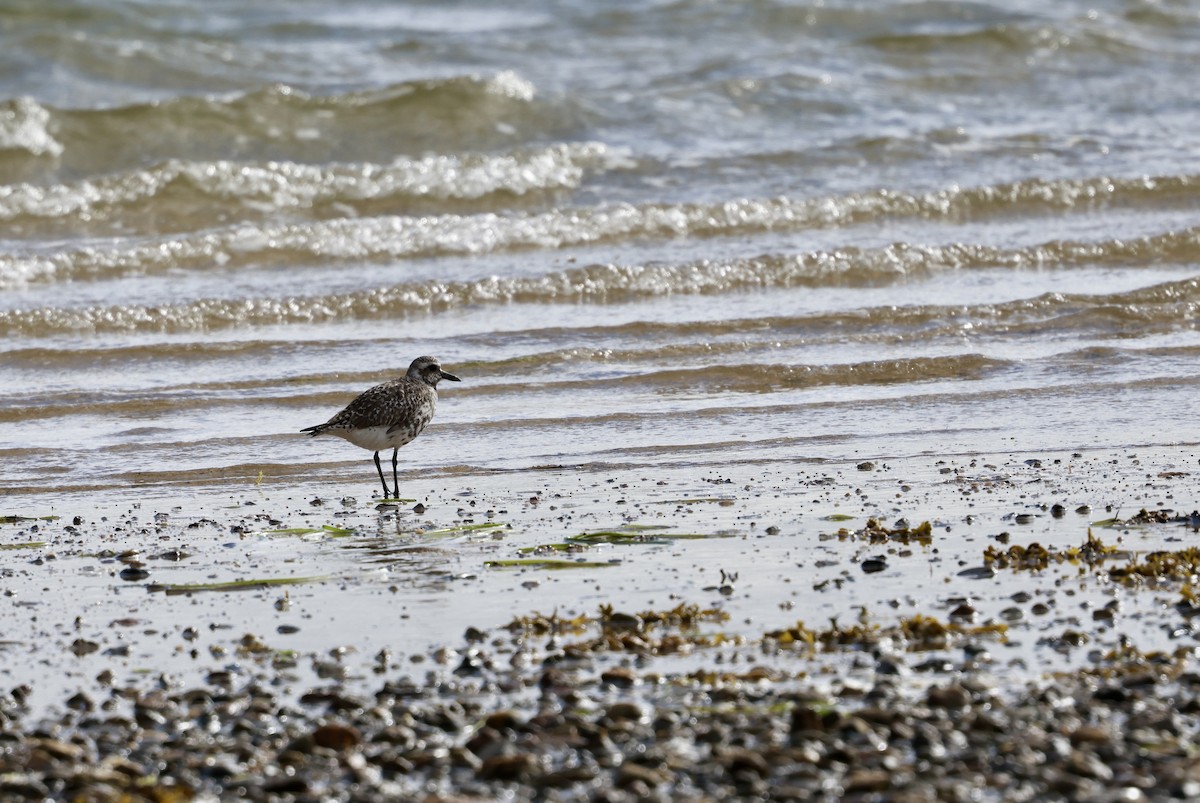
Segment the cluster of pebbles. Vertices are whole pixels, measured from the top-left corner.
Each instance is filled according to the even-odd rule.
[[[375,694],[357,694],[341,683],[290,693],[284,677],[262,674],[241,685],[217,671],[203,687],[180,690],[114,688],[106,700],[75,694],[56,717],[27,723],[20,689],[0,700],[0,798],[108,800],[271,799],[318,800],[439,799],[655,800],[752,798],[890,800],[1129,800],[1200,797],[1200,758],[1194,749],[1200,685],[1192,654],[1128,654],[1016,693],[1001,691],[984,673],[959,666],[919,685],[893,671],[868,672],[864,683],[836,680],[820,691],[801,676],[753,670],[732,674],[727,656],[713,672],[673,676],[656,673],[654,657],[611,654],[572,657],[560,651],[532,652],[517,638],[501,649],[504,637],[470,645],[420,682],[404,675],[381,680]]]
[[[40,684],[0,693],[0,801],[15,800],[673,800],[1126,801],[1200,798],[1200,669],[1195,648],[1143,653],[1114,629],[1114,621],[1150,649],[1195,644],[1200,602],[1190,584],[1200,564],[1192,523],[1148,514],[1095,525],[1146,523],[1161,529],[1093,533],[1079,526],[1017,530],[1022,515],[1059,522],[1067,511],[1024,507],[1011,520],[994,518],[988,533],[967,518],[952,540],[941,527],[872,521],[803,542],[784,542],[777,527],[730,544],[763,564],[803,567],[813,592],[772,600],[817,622],[823,595],[840,595],[835,611],[860,610],[851,624],[766,630],[756,624],[770,597],[733,594],[739,572],[720,569],[720,584],[702,590],[723,604],[630,615],[601,604],[599,616],[527,617],[492,632],[468,628],[462,648],[415,652],[396,662],[384,651],[356,667],[361,641],[327,662],[328,652],[277,650],[249,633],[234,643],[227,602],[190,606],[187,627],[128,595],[113,595],[145,634],[181,635],[188,686],[169,674],[179,669],[84,621],[52,620],[53,607],[22,607],[28,587],[47,590],[77,549],[81,578],[89,560],[114,563],[95,587],[151,581],[143,600],[253,583],[229,570],[232,554],[255,564],[274,550],[244,551],[240,537],[283,520],[244,518],[228,528],[237,539],[194,538],[195,547],[163,549],[160,541],[177,539],[160,513],[151,528],[130,515],[101,534],[125,550],[109,554],[66,526],[61,543],[35,524],[13,537],[24,548],[49,544],[24,570],[11,569],[13,612],[5,624],[30,627],[32,646],[63,645],[74,660],[60,678],[43,650],[13,682]],[[881,619],[868,615],[862,575],[892,596],[915,574],[874,574],[927,563],[938,589],[919,605],[896,599]],[[537,545],[564,526],[535,520],[536,497],[512,540],[462,545],[478,561]],[[191,559],[234,581],[168,586],[168,569]],[[282,635],[297,633],[306,620],[289,614],[286,594],[264,618]],[[490,601],[530,602],[503,589],[537,587],[513,577],[487,587]],[[165,666],[159,683],[143,673],[122,682],[113,667]],[[1009,630],[1031,648],[994,659]],[[622,563],[641,577],[667,558]],[[340,586],[317,586],[307,601],[316,607]],[[42,686],[53,687],[59,705],[48,715]],[[207,615],[212,635],[207,655],[198,636]],[[315,676],[301,678],[300,655],[312,657]],[[729,517],[754,511],[715,503]],[[184,531],[226,527],[204,519]],[[732,626],[710,614],[738,615]],[[1065,650],[1073,660],[1045,663]],[[161,562],[138,566],[139,553]],[[394,552],[396,535],[378,541]],[[629,537],[630,530],[588,534]],[[995,583],[968,595],[980,579]],[[730,523],[713,515],[712,531]]]

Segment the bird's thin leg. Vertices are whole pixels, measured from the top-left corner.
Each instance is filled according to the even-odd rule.
[[[395,485],[395,490],[393,498],[399,499],[399,494],[397,470],[398,458],[398,447],[393,450],[392,464],[394,485]]]
[[[374,460],[384,491],[383,498],[389,498],[389,490],[384,477],[378,451],[374,452]]]

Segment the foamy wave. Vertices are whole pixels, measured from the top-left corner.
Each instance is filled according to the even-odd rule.
[[[418,159],[399,158],[389,165],[370,164],[317,166],[291,162],[243,163],[228,161],[206,162],[170,161],[150,169],[64,185],[43,187],[27,184],[0,187],[0,219],[85,217],[90,221],[103,220],[124,211],[134,214],[142,206],[172,192],[174,203],[210,204],[214,199],[281,211],[335,204],[351,204],[403,197],[448,200],[475,199],[502,192],[518,196],[541,191],[571,189],[580,186],[585,170],[621,164],[623,157],[598,143],[560,144],[534,151],[509,154],[431,155]]]
[[[550,249],[655,236],[728,235],[796,220],[796,210],[785,205],[746,201],[704,206],[638,207],[627,205],[569,212],[558,211],[537,215],[449,215],[412,218],[395,216],[268,226],[250,223],[185,237],[150,240],[128,247],[91,246],[64,253],[0,256],[0,289],[38,281],[78,281],[160,273],[181,269],[212,270],[217,265],[226,270],[335,261],[361,261],[470,254],[522,248]],[[610,285],[614,293],[660,283],[669,292],[720,291],[739,287],[837,284],[847,286],[887,280],[899,276],[978,267],[1038,268],[1083,265],[1194,261],[1200,253],[1200,227],[1150,236],[1109,241],[1057,241],[1014,250],[973,244],[922,246],[899,244],[880,249],[844,249],[679,266],[649,265],[619,268],[625,278]]]
[[[825,199],[740,199],[712,204],[625,204],[539,213],[359,217],[276,224],[247,221],[194,234],[150,239],[132,245],[94,246],[71,251],[0,257],[0,288],[35,281],[99,279],[223,265],[228,269],[334,260],[384,260],[484,253],[525,248],[552,249],[655,237],[722,236],[845,225],[888,217],[962,218],[1039,212],[1051,207],[1063,210],[1105,203],[1194,203],[1200,178],[1180,177],[1130,180],[1040,181],[967,189],[954,188],[919,196],[884,191]],[[172,163],[155,170],[66,187],[44,189],[25,185],[0,189],[0,216],[74,214],[100,216],[118,206],[152,201],[183,183],[202,198],[238,199],[245,205],[292,208],[394,197],[398,195],[468,198],[502,191],[516,194],[578,186],[583,170],[602,164],[614,165],[625,157],[595,143],[557,146],[522,155],[425,158],[383,167],[316,167],[287,163],[261,165]],[[1107,242],[1061,242],[1013,252],[975,248],[912,249],[906,257],[898,249],[882,256],[899,270],[944,259],[1019,265],[1082,261],[1115,262],[1142,257],[1193,258],[1198,244],[1197,228],[1159,236]],[[838,254],[815,257],[837,261]]]
[[[535,95],[535,88],[533,84],[512,71],[502,71],[487,81],[485,85],[488,92],[504,97],[527,102],[532,101]]]
[[[48,307],[0,312],[0,333],[38,335],[60,332],[135,331],[200,331],[230,327],[376,319],[477,305],[515,303],[614,303],[678,294],[719,294],[751,288],[802,286],[820,280],[814,273],[829,267],[816,260],[769,257],[761,260],[730,263],[706,262],[681,265],[626,266],[592,265],[538,277],[489,277],[473,281],[409,283],[366,291],[303,297],[224,299],[204,299],[172,305],[71,308]],[[881,311],[890,320],[908,315],[946,317],[968,322],[971,315],[990,322],[992,327],[1018,327],[1051,315],[1098,314],[1106,319],[1127,318],[1145,327],[1157,319],[1174,326],[1180,320],[1194,318],[1200,308],[1200,278],[1155,286],[1116,297],[1067,296],[1060,294],[973,309],[927,310],[920,308]],[[870,323],[870,311],[859,316],[862,323]]]
[[[0,104],[0,150],[15,150],[24,151],[34,156],[60,156],[63,151],[63,145],[51,135],[49,128],[50,112],[31,98],[20,98]]]

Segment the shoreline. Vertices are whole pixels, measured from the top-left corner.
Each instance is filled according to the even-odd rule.
[[[698,797],[721,794],[882,795],[918,800],[927,780],[1009,794],[1085,795],[1123,785],[1152,794],[1178,794],[1200,779],[1184,749],[1194,728],[1155,700],[1196,701],[1200,684],[1184,581],[1167,576],[1125,582],[1116,571],[1154,552],[1185,551],[1196,534],[1185,517],[1193,507],[1189,451],[1171,447],[965,458],[927,456],[821,464],[639,467],[631,471],[537,471],[426,478],[421,513],[330,493],[212,492],[91,509],[52,521],[0,525],[10,569],[4,575],[5,694],[0,700],[12,744],[0,790],[9,794],[171,789],[173,794],[334,797],[369,788],[376,794],[484,795],[503,787],[520,799],[614,789],[627,796]],[[1125,716],[1143,719],[1174,752],[1135,756],[1138,739],[1110,724]],[[984,556],[1038,543],[1053,556],[1033,569],[985,563]],[[1057,755],[1051,771],[1036,770],[1013,728],[1035,729]],[[1130,521],[1137,511],[1169,508],[1167,521]],[[1089,535],[1113,552],[1081,561]],[[1011,747],[1013,763],[979,764]],[[1061,708],[1070,699],[1074,726],[1066,730]]]

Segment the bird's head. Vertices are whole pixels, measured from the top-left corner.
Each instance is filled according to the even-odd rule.
[[[407,372],[409,378],[416,379],[436,388],[438,382],[443,379],[457,382],[461,381],[459,377],[443,370],[437,358],[422,355],[412,362]]]

